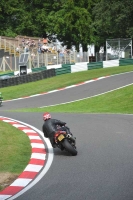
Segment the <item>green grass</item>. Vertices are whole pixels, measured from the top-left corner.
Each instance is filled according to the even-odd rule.
[[[28,164],[30,157],[31,151],[31,147],[29,144],[29,139],[27,135],[23,132],[14,127],[6,122],[0,121],[0,172],[6,172],[19,173],[23,171],[25,166]]]
[[[31,153],[31,147],[29,144],[29,139],[27,135],[23,132],[14,127],[6,122],[0,121],[0,174],[3,173],[11,173],[14,177],[15,178],[22,173],[24,169],[28,163],[30,159]],[[4,188],[5,187],[0,185],[0,191],[4,189]],[[7,176],[7,182],[11,181],[9,176],[8,178]]]
[[[73,73],[62,75],[58,75],[58,76],[34,82],[22,84],[20,85],[2,88],[0,90],[2,93],[4,100],[8,100],[11,99],[16,98],[33,95],[36,94],[50,91],[56,89],[61,88],[72,85],[78,83],[95,78],[101,77],[104,76],[116,74],[131,71],[133,71],[133,67],[132,65],[130,66],[126,66],[116,67],[97,69],[80,72]]]

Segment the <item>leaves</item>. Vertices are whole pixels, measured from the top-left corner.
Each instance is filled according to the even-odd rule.
[[[96,35],[99,35],[97,42],[102,43],[102,41],[106,41],[106,39],[113,38],[121,38],[132,37],[133,33],[132,30],[133,18],[132,20],[133,8],[132,1],[130,0],[113,0],[109,1],[105,0],[101,0],[100,2],[96,4],[93,10],[93,13],[94,21],[92,25]]]
[[[132,0],[92,0],[44,0],[7,0],[5,5],[5,0],[0,0],[0,35],[10,36],[14,37],[17,35],[24,35],[38,37],[43,37],[43,35],[47,35],[54,40],[53,36],[56,35],[58,39],[68,46],[69,49],[73,45],[78,47],[80,43],[85,47],[89,44],[95,43],[100,46],[105,43],[106,39],[113,38],[124,38],[133,36],[133,7]]]

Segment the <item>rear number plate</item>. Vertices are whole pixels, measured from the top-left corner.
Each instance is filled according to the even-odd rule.
[[[63,134],[62,134],[58,136],[58,140],[61,141],[65,138]]]

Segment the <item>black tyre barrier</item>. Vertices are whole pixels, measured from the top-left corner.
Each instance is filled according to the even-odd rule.
[[[11,86],[17,85],[30,82],[33,82],[47,78],[49,78],[55,76],[56,76],[55,69],[47,69],[49,70],[40,71],[42,72],[37,72],[30,74],[20,76],[14,77],[12,77],[8,79],[0,80],[0,88]]]
[[[43,78],[47,78],[46,73],[44,71],[42,74]]]
[[[15,85],[18,85],[19,83],[19,77],[15,77],[14,79]]]

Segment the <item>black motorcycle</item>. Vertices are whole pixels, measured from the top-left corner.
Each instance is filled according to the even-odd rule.
[[[77,155],[76,144],[76,140],[75,136],[74,138],[72,134],[67,132],[67,131],[58,130],[55,134],[54,137],[56,146],[62,150],[66,150],[68,152],[73,156],[76,156]]]
[[[3,98],[1,92],[0,93],[0,106],[1,106]]]

